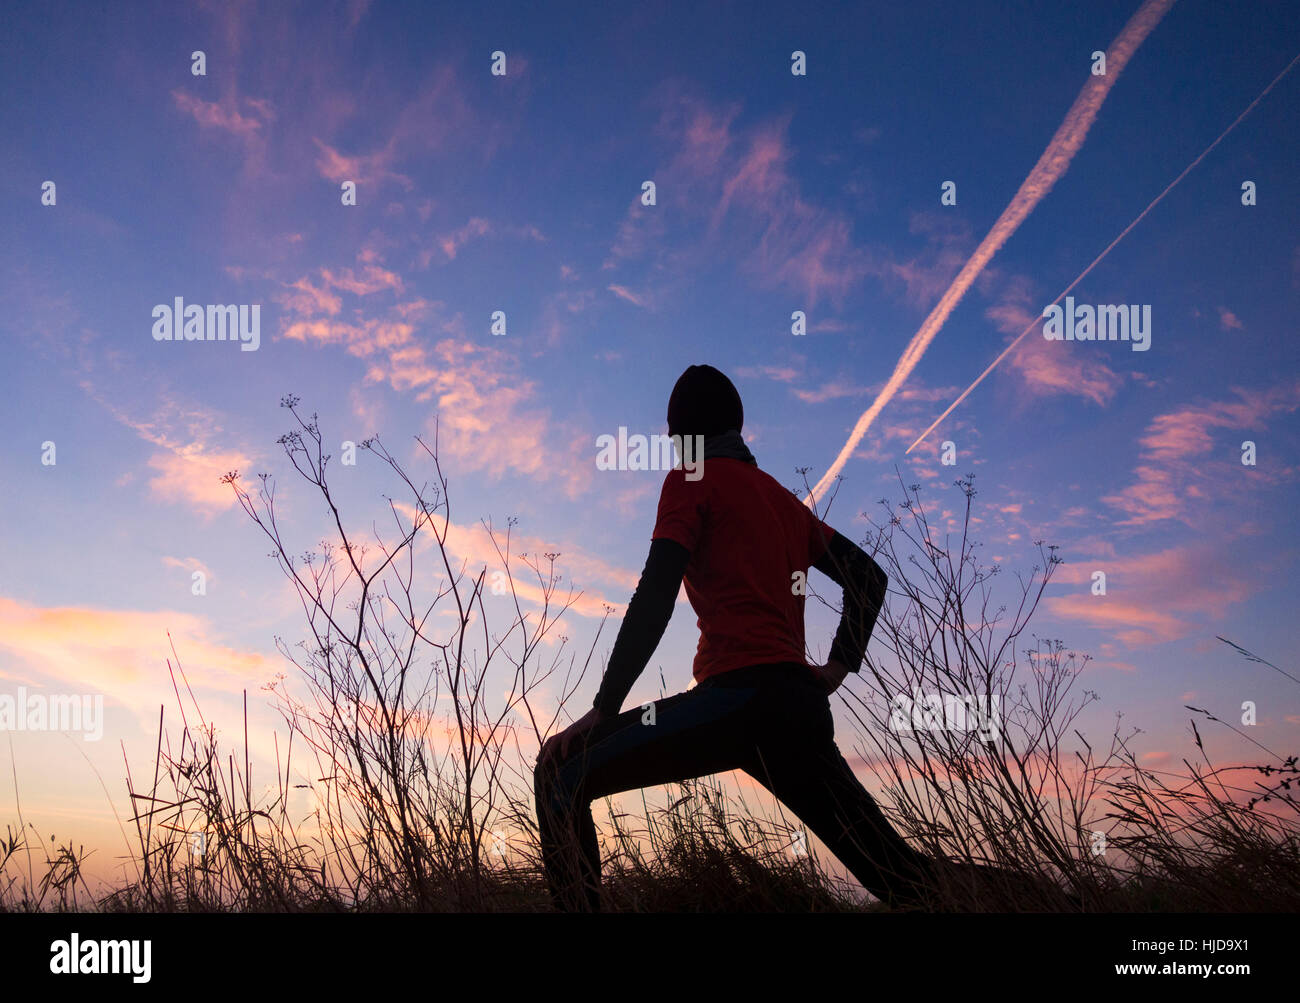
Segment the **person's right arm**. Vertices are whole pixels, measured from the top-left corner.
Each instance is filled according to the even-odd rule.
[[[617,716],[625,699],[656,648],[672,615],[690,555],[684,547],[670,539],[660,538],[652,541],[648,557],[637,587],[630,601],[593,706],[607,717]]]
[[[857,673],[865,657],[867,646],[886,594],[887,576],[875,561],[858,546],[837,532],[833,533],[826,550],[813,566],[841,586],[843,593],[841,618],[830,653],[829,662],[841,664],[849,671]]]

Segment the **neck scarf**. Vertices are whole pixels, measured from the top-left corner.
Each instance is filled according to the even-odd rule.
[[[746,445],[740,432],[733,430],[728,431],[717,435],[706,437],[703,444],[703,459],[724,458],[732,458],[756,465],[756,460]]]

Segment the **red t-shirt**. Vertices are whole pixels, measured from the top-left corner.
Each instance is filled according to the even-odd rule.
[[[782,662],[805,663],[804,588],[795,589],[797,571],[806,583],[807,570],[821,557],[835,532],[773,478],[749,462],[725,457],[705,460],[698,480],[688,480],[684,469],[674,469],[665,477],[652,539],[672,539],[691,553],[683,581],[701,633],[693,670],[696,681],[744,666]]]

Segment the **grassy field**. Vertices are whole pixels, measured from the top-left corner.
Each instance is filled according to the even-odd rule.
[[[330,493],[320,429],[287,398],[296,425],[279,443],[318,502],[329,544],[296,558],[282,537],[269,477],[248,491],[234,472],[226,480],[304,603],[306,634],[299,644],[277,643],[295,671],[269,688],[285,720],[275,784],[255,795],[247,753],[223,748],[193,699],[180,657],[168,661],[178,693],[178,725],[160,714],[156,760],[128,776],[135,877],[107,895],[91,895],[71,843],[55,848],[18,817],[0,844],[0,909],[136,911],[548,911],[551,907],[541,876],[531,787],[534,750],[567,719],[564,706],[593,668],[605,624],[582,656],[547,641],[576,595],[562,595],[554,556],[512,554],[510,529],[487,528],[498,548],[505,588],[453,559],[446,544],[451,511],[435,442],[423,446],[433,475],[417,483],[377,439],[364,444],[406,499],[389,498],[395,530],[362,543],[352,535]],[[1078,715],[1097,695],[1076,685],[1089,660],[1053,640],[1032,637],[1028,627],[1059,558],[1047,545],[1007,602],[996,569],[982,569],[967,531],[977,492],[966,479],[963,532],[939,534],[930,526],[916,486],[900,485],[901,503],[885,506],[863,544],[890,576],[890,592],[862,673],[835,696],[854,728],[839,744],[860,749],[878,779],[881,806],[912,843],[943,863],[931,906],[937,911],[1290,911],[1300,908],[1300,808],[1293,793],[1298,761],[1262,750],[1258,764],[1215,767],[1198,726],[1246,734],[1192,707],[1194,741],[1180,773],[1143,769],[1118,730],[1096,748],[1075,728]],[[630,912],[825,912],[883,909],[832,875],[792,815],[758,809],[708,778],[626,799],[603,813],[605,908]],[[920,692],[973,697],[967,706],[998,707],[995,727],[899,726],[895,696]],[[1224,657],[1269,664],[1236,644]],[[561,699],[542,707],[534,694],[543,683]],[[513,609],[503,626],[488,628],[490,611]],[[456,614],[434,631],[432,614],[446,608]]]

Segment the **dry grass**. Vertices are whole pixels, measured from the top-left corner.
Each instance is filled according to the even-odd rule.
[[[561,724],[565,706],[590,670],[605,622],[581,658],[554,632],[577,595],[561,592],[554,555],[513,554],[510,530],[484,526],[506,571],[501,579],[473,573],[449,554],[450,507],[436,443],[422,446],[433,480],[416,483],[377,439],[364,444],[405,495],[388,501],[391,524],[361,543],[352,536],[329,489],[320,429],[285,399],[296,426],[279,443],[324,516],[326,542],[297,556],[276,518],[274,482],[264,475],[251,493],[233,472],[226,479],[302,602],[307,635],[298,645],[276,644],[297,671],[267,688],[285,724],[271,786],[253,784],[245,718],[243,754],[225,750],[194,700],[179,657],[168,661],[177,694],[172,725],[160,707],[156,753],[146,775],[126,768],[135,837],[133,877],[105,896],[92,896],[81,873],[85,850],[47,845],[21,817],[0,842],[0,910],[255,911],[548,911],[532,804],[532,751]],[[857,746],[884,782],[883,807],[912,842],[943,862],[931,907],[945,911],[1290,911],[1300,906],[1300,843],[1295,796],[1296,757],[1268,756],[1260,766],[1215,769],[1196,730],[1197,759],[1178,774],[1142,769],[1117,729],[1100,755],[1075,728],[1076,717],[1097,696],[1074,688],[1088,660],[1049,640],[1021,641],[1059,558],[1041,544],[1042,563],[1019,582],[1019,600],[1006,604],[967,533],[975,491],[966,479],[966,518],[956,539],[933,532],[914,485],[871,532],[866,545],[889,575],[891,589],[862,677],[839,692],[857,726]],[[830,875],[785,815],[768,816],[707,779],[641,795],[637,812],[608,803],[603,828],[606,908],[616,911],[832,912],[881,908]],[[1001,711],[996,737],[945,727],[902,731],[890,714],[893,696],[919,692],[997,698]],[[489,628],[489,607],[512,609],[504,630]],[[541,708],[535,695],[542,683],[560,695]],[[1228,728],[1204,710],[1190,708],[1205,721]]]

